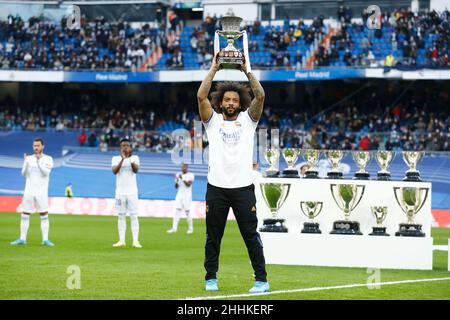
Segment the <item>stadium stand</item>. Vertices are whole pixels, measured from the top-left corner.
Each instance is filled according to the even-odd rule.
[[[50,22],[34,17],[25,22],[18,16],[8,16],[7,21],[0,21],[0,69],[31,69],[76,70],[83,69],[133,71],[151,69],[191,69],[208,68],[213,55],[214,32],[220,26],[217,17],[209,17],[199,26],[183,26],[178,18],[173,18],[167,28],[151,28],[147,23],[134,29],[128,22],[110,23],[103,18],[92,21],[83,18],[81,31],[71,30],[65,27],[64,20],[60,22]],[[399,67],[450,67],[449,53],[450,33],[450,11],[413,14],[409,8],[381,14],[381,30],[368,29],[366,25],[367,15],[363,15],[362,21],[345,19],[339,11],[336,16],[342,20],[330,19],[325,22],[325,16],[318,16],[307,25],[303,20],[287,21],[281,26],[262,25],[259,21],[246,24],[246,28],[249,33],[250,49],[250,59],[254,68],[274,68],[295,69],[315,67],[367,67],[384,66],[388,57],[392,56],[394,61],[389,64]],[[152,66],[148,59],[157,49],[162,51],[162,57],[151,61],[157,65]]]

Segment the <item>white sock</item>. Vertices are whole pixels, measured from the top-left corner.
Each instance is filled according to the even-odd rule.
[[[138,216],[136,215],[130,215],[131,224],[131,228],[132,232],[133,242],[138,241],[139,241],[139,225]]]
[[[21,214],[20,233],[20,239],[26,241],[28,229],[29,229],[30,220],[30,216],[25,214]]]
[[[173,224],[172,229],[176,231],[177,231],[178,226],[181,214],[181,209],[177,209],[176,208],[175,213],[173,220]]]
[[[193,219],[190,214],[190,210],[186,210],[185,212],[186,212],[188,227],[188,229],[189,231],[193,231]]]
[[[45,216],[41,216],[41,223],[42,239],[43,241],[47,241],[48,240],[49,226],[49,222],[48,215],[43,215]]]
[[[119,239],[120,241],[125,242],[126,223],[126,215],[119,214],[118,219],[118,223]]]

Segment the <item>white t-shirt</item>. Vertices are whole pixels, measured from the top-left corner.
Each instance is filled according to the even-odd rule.
[[[181,178],[178,182],[178,186],[176,198],[191,199],[192,199],[192,183],[189,187],[182,181],[188,182],[192,182],[193,184],[195,177],[193,173],[187,172],[185,175],[181,172],[177,174],[181,176]]]
[[[43,154],[39,161],[40,170],[37,164],[38,160],[35,155],[27,156],[22,168],[22,174],[26,179],[26,184],[24,192],[24,195],[38,196],[39,195],[48,195],[49,178],[51,170],[53,167],[53,160],[51,156],[45,155]]]
[[[125,159],[123,162],[120,170],[116,175],[116,193],[115,191],[116,196],[129,195],[138,195],[138,192],[136,174],[132,170],[131,163],[136,163],[139,167],[140,161],[138,156],[134,155]],[[112,159],[112,168],[118,165],[122,159],[121,156],[114,156]]]
[[[254,180],[253,171],[253,157],[254,135],[258,122],[253,121],[249,116],[248,111],[240,112],[236,120],[224,120],[223,115],[213,111],[213,115],[209,121],[204,123],[209,143],[209,153],[208,182],[212,185],[223,188],[237,188],[247,186],[252,184]]]
[[[260,183],[259,182],[262,178],[263,176],[261,172],[257,170],[253,170],[254,184]]]

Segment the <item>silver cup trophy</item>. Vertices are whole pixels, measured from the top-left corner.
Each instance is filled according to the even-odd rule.
[[[278,149],[267,149],[265,152],[265,159],[269,165],[270,166],[265,172],[265,177],[279,177],[278,163],[279,159],[279,153],[280,153]]]
[[[330,179],[341,179],[343,175],[343,173],[339,171],[339,167],[342,160],[345,154],[344,151],[340,150],[328,150],[326,152],[328,160],[331,166],[331,171],[327,172],[327,177]]]
[[[402,211],[407,215],[408,223],[401,223],[399,226],[399,231],[394,235],[398,236],[425,237],[425,233],[422,230],[422,224],[415,224],[415,218],[417,214],[421,209],[424,205],[427,199],[429,191],[429,188],[415,187],[394,187],[394,192],[395,198]]]
[[[366,171],[366,167],[367,165],[370,161],[371,157],[371,153],[368,151],[353,151],[352,154],[353,159],[358,168],[358,170],[355,174],[353,179],[358,180],[369,180],[370,178],[370,174]]]
[[[371,206],[372,215],[375,217],[377,225],[378,226],[372,227],[373,231],[368,235],[375,236],[388,236],[390,235],[386,233],[386,227],[383,226],[383,223],[386,218],[387,214],[387,207],[385,206],[373,206],[372,208]]]
[[[380,171],[378,171],[377,176],[377,180],[386,181],[390,181],[391,179],[391,175],[388,169],[395,155],[396,154],[392,151],[388,151],[380,150],[376,152],[376,160],[378,164],[380,167]]]
[[[421,182],[422,180],[420,176],[420,172],[417,170],[417,166],[423,158],[425,152],[421,151],[403,151],[402,154],[403,155],[403,159],[408,166],[410,168],[406,171],[404,180],[402,181],[408,181]]]
[[[288,232],[288,228],[284,226],[285,220],[278,217],[278,212],[284,203],[289,193],[290,189],[290,184],[274,183],[261,183],[260,187],[263,198],[270,211],[272,218],[263,220],[263,225],[260,229],[261,232]]]
[[[339,208],[343,211],[345,220],[338,220],[333,223],[333,230],[329,233],[333,234],[346,235],[362,235],[360,228],[359,222],[355,221],[350,221],[349,218],[351,213],[357,206],[360,202],[363,196],[365,189],[365,185],[347,184],[331,184],[330,186],[332,195],[334,200]]]
[[[319,161],[321,152],[320,150],[311,149],[307,149],[302,151],[302,154],[306,161],[308,166],[308,170],[306,170],[304,178],[311,179],[315,179],[319,178],[317,169],[316,168]]]
[[[308,218],[310,219],[310,221],[303,224],[304,226],[301,232],[302,233],[306,233],[321,234],[321,230],[319,228],[319,223],[314,222],[314,218],[318,216],[319,215],[323,207],[323,202],[313,201],[301,201],[300,204],[301,210],[304,215]]]
[[[298,149],[294,148],[287,148],[283,150],[282,155],[288,166],[287,168],[283,170],[282,175],[282,177],[287,178],[299,178],[298,170],[294,169],[294,166],[297,161],[299,153]]]
[[[243,19],[235,16],[225,16],[220,19],[222,30],[217,30],[215,34],[214,43],[214,55],[217,56],[217,61],[220,66],[225,69],[236,69],[245,64],[248,72],[252,71],[251,70],[248,51],[248,38],[245,30],[241,31],[240,28],[240,24]],[[235,41],[242,36],[243,38],[243,53],[234,46]],[[220,49],[220,36],[226,39],[228,44],[224,49]]]

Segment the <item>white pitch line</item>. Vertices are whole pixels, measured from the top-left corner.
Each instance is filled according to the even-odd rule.
[[[253,297],[269,295],[281,294],[290,293],[307,292],[328,290],[341,289],[360,287],[380,286],[387,285],[392,285],[410,283],[441,281],[450,280],[450,277],[443,278],[436,278],[422,279],[406,280],[385,282],[373,283],[354,284],[335,286],[306,288],[286,290],[281,290],[262,293],[254,294],[239,294],[231,295],[213,296],[193,297],[189,297],[181,300],[199,300],[222,299],[232,298],[249,297]]]

